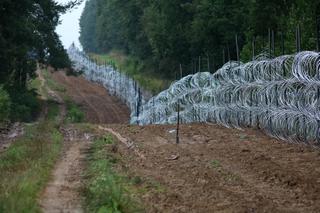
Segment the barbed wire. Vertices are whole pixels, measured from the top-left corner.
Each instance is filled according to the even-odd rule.
[[[258,55],[253,62],[243,63],[235,61],[228,62],[214,74],[207,72],[202,72],[186,76],[175,82],[166,90],[146,101],[146,98],[142,97],[141,105],[137,104],[137,93],[133,81],[110,67],[95,66],[82,52],[73,48],[68,50],[71,60],[75,62],[76,69],[83,69],[88,79],[103,84],[110,92],[115,94],[128,104],[131,111],[131,123],[143,125],[154,124],[172,124],[177,122],[177,114],[178,102],[180,107],[180,118],[182,123],[203,122],[209,122],[219,124],[231,128],[242,128],[253,127],[263,129],[268,135],[294,143],[304,143],[316,146],[320,145],[320,113],[320,57],[319,53],[307,51],[298,53],[294,55],[286,55],[271,59],[266,55]]]
[[[119,72],[110,65],[98,65],[94,62],[85,54],[73,45],[67,50],[69,57],[73,64],[73,68],[78,71],[82,71],[87,80],[99,83],[107,89],[111,95],[117,96],[123,102],[128,106],[131,112],[131,117],[139,116],[139,110],[142,104],[146,103],[146,98],[142,92],[140,86],[134,80],[123,73]]]
[[[158,124],[175,123],[177,118],[177,103],[180,102],[180,113],[181,121],[185,123],[198,122],[211,122],[230,127],[238,128],[255,127],[262,129],[271,136],[292,142],[306,143],[319,146],[319,136],[320,118],[319,114],[320,88],[320,55],[315,52],[302,52],[295,55],[287,55],[272,59],[262,56],[257,57],[254,61],[245,64],[232,61],[227,63],[214,74],[204,72],[187,76],[171,85],[169,89],[164,91],[144,105],[140,117],[133,119],[142,125],[154,123]]]

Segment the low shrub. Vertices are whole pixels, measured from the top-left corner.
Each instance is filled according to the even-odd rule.
[[[81,110],[76,104],[71,101],[66,101],[67,107],[67,117],[66,115],[67,122],[74,123],[79,123],[83,122],[85,116],[84,114]]]

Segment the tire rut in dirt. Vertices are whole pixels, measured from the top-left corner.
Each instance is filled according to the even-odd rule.
[[[85,162],[86,154],[89,149],[89,143],[84,141],[73,141],[66,150],[62,157],[58,162],[55,167],[53,174],[52,179],[47,186],[45,191],[43,193],[40,203],[43,212],[74,212],[79,213],[83,212],[82,207],[82,198],[80,190],[82,185],[81,179]]]

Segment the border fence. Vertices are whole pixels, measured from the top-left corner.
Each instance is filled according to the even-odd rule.
[[[113,94],[117,96],[128,105],[131,110],[131,123],[142,125],[153,124],[176,124],[179,118],[182,123],[201,122],[209,122],[223,125],[227,127],[242,128],[252,127],[261,129],[271,136],[292,142],[303,143],[316,146],[320,145],[320,55],[316,52],[302,52],[292,55],[285,55],[272,59],[268,56],[260,55],[250,62],[245,64],[238,61],[230,61],[213,74],[206,72],[199,72],[195,74],[186,76],[175,82],[166,90],[148,100],[141,94],[141,90],[137,83],[125,75],[115,70],[110,66],[99,66],[90,61],[88,57],[73,46],[68,51],[71,59],[74,63],[77,70],[83,70],[88,79],[102,84]]]
[[[90,81],[96,82],[101,84],[108,90],[110,94],[118,97],[122,102],[126,103],[129,108],[131,112],[131,118],[139,117],[140,113],[141,107],[146,101],[146,100],[150,95],[148,94],[139,86],[137,82],[132,79],[125,74],[118,71],[111,65],[99,65],[90,59],[88,56],[73,45],[72,44],[68,50],[69,57],[73,64],[74,69],[78,71],[82,71],[85,77]],[[134,120],[131,122],[136,123]]]

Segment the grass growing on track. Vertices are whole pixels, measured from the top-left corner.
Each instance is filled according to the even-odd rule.
[[[122,213],[143,212],[137,206],[137,204],[130,194],[128,188],[130,188],[126,178],[121,176],[117,174],[113,168],[113,165],[117,162],[117,158],[110,152],[107,151],[107,148],[115,145],[112,136],[107,136],[96,140],[95,140],[92,146],[92,155],[90,156],[88,169],[86,174],[88,178],[85,187],[85,192],[87,211],[90,212],[113,213]]]
[[[8,150],[0,155],[0,212],[12,213],[21,212],[40,212],[37,199],[39,194],[45,186],[48,180],[53,167],[61,149],[63,137],[58,130],[56,120],[59,112],[58,107],[54,102],[48,102],[48,113],[46,119],[37,124],[33,124],[26,127],[24,136],[11,145]]]

